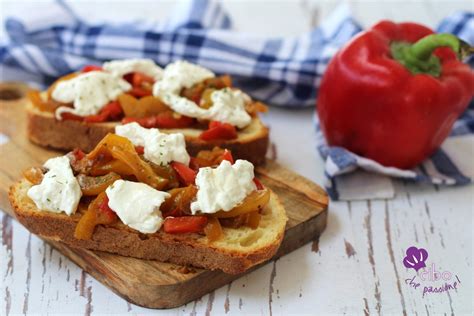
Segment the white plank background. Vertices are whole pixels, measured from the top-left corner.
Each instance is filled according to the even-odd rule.
[[[305,314],[312,315],[330,314],[443,315],[473,315],[473,233],[474,187],[444,188],[395,182],[397,197],[393,200],[346,202],[333,202],[330,207],[328,226],[319,243],[309,244],[290,254],[196,301],[176,309],[156,311],[134,306],[114,294],[56,251],[31,234],[9,217],[0,213],[0,232],[2,245],[0,254],[0,315],[33,314],[113,314],[198,315],[238,315],[242,314],[273,315]],[[291,36],[308,30],[326,16],[340,2],[332,1],[234,1],[224,3],[230,13],[238,30],[245,32]],[[322,180],[322,163],[314,148],[312,110],[290,111],[273,108],[264,119],[271,127],[271,137],[278,150],[278,161],[320,184]],[[384,18],[393,19],[397,21],[412,20],[435,26],[442,17],[458,9],[473,10],[473,1],[351,1],[350,5],[359,21],[366,26]],[[424,298],[405,284],[404,280],[414,275],[402,265],[405,249],[412,245],[427,248],[431,260],[440,271],[448,270],[458,276],[462,282],[458,290],[449,294],[432,294]],[[143,17],[159,19],[165,17],[173,5],[170,1],[143,1],[75,1],[74,6],[83,15],[95,20],[102,19],[106,11],[107,18],[116,20]],[[4,17],[11,13],[27,14],[32,11],[47,10],[47,1],[1,1],[0,14],[3,25]],[[148,9],[144,10],[142,4],[148,5]]]

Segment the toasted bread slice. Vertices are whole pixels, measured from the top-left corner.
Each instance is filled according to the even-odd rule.
[[[54,113],[41,111],[29,103],[26,108],[28,120],[27,129],[27,133],[30,140],[39,145],[64,150],[70,150],[79,148],[86,152],[92,150],[99,141],[108,133],[113,133],[116,126],[120,124],[119,122],[89,123],[71,120],[66,120],[60,121],[55,119]],[[159,129],[165,133],[180,133],[184,134],[186,141],[187,149],[190,155],[195,156],[200,150],[210,150],[216,146],[230,150],[236,159],[244,159],[249,161],[256,165],[261,164],[265,161],[265,157],[269,141],[269,130],[263,124],[258,117],[254,117],[250,125],[238,132],[238,138],[231,140],[204,141],[198,138],[202,130],[189,128],[179,129]]]
[[[162,231],[152,234],[144,234],[129,228],[121,223],[111,226],[97,226],[91,240],[79,240],[74,238],[74,230],[82,214],[76,213],[71,216],[38,210],[32,200],[27,195],[27,191],[33,185],[26,180],[22,180],[11,186],[9,193],[9,198],[17,218],[27,229],[43,238],[62,242],[70,246],[114,253],[126,256],[147,259],[155,259],[161,261],[184,265],[188,265],[213,270],[218,269],[230,274],[236,274],[241,273],[253,266],[269,259],[274,255],[280,245],[284,234],[287,218],[284,208],[276,195],[272,191],[270,201],[262,212],[262,217],[258,228],[252,229],[248,227],[230,228],[223,228],[223,236],[218,240],[210,243],[205,235],[193,234],[167,234]]]

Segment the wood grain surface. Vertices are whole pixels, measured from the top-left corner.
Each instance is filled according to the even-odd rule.
[[[47,241],[55,248],[116,293],[132,303],[151,308],[168,308],[182,305],[232,281],[242,275],[229,275],[221,272],[190,268],[156,261],[149,261],[82,249],[72,248],[58,242]],[[264,184],[276,192],[282,201],[289,217],[283,242],[275,257],[275,259],[294,250],[309,242],[318,238],[326,226],[328,198],[325,192],[319,186],[299,175],[284,168],[270,159],[265,165],[256,169],[257,174]],[[0,156],[0,208],[12,215],[7,195],[8,186],[21,177],[22,170],[32,165],[40,165],[48,158],[59,154],[58,152],[50,151],[30,143],[26,138],[25,130],[24,97],[17,100],[0,101],[0,131],[10,137],[10,141],[0,146],[1,152],[6,154]],[[25,92],[25,86],[11,85],[12,91]],[[0,91],[5,91],[8,87],[0,85]]]

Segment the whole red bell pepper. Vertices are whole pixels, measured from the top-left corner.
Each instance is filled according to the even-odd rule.
[[[474,95],[474,71],[460,60],[460,55],[468,46],[452,34],[434,34],[429,28],[413,23],[397,23],[382,21],[367,31],[361,33],[342,48],[330,62],[321,83],[317,104],[317,108],[322,130],[329,145],[343,147],[357,154],[373,159],[384,165],[402,168],[412,168],[431,155],[438,148],[448,135],[455,121],[465,109]]]

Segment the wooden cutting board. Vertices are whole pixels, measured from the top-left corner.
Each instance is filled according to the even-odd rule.
[[[241,276],[225,274],[219,271],[211,271],[200,269],[187,269],[177,265],[159,262],[136,259],[102,252],[71,248],[59,242],[46,241],[117,294],[132,303],[150,308],[170,308],[179,306],[198,298],[213,290],[222,286]],[[289,218],[284,239],[281,246],[273,260],[298,248],[310,241],[317,239],[326,227],[328,198],[324,190],[313,182],[283,167],[274,161],[269,160],[265,166],[256,168],[256,173],[263,183],[279,195],[285,207]],[[12,216],[12,212],[7,195],[8,187],[21,177],[22,170],[35,165],[42,165],[45,160],[60,153],[42,148],[30,143],[26,138],[25,115],[24,111],[26,86],[18,83],[0,83],[0,132],[9,136],[9,141],[0,146],[0,208]]]

